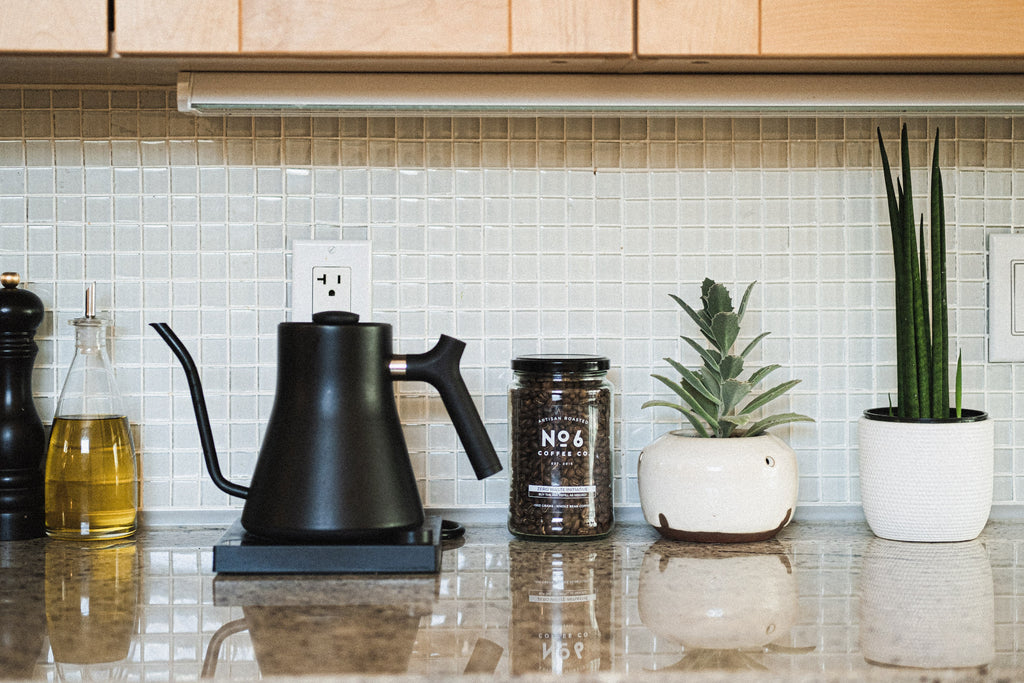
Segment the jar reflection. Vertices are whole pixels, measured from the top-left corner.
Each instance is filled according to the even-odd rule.
[[[616,562],[600,562],[596,543],[565,544],[556,548],[547,543],[534,541],[511,541],[509,545],[510,576],[512,607],[509,651],[511,674],[516,675],[538,672],[561,674],[605,670],[610,668],[611,571]]]
[[[45,598],[46,618],[53,657],[63,678],[70,666],[89,670],[95,678],[96,671],[124,661],[128,657],[135,632],[138,603],[138,572],[137,548],[134,542],[105,545],[54,542],[47,545],[45,553]]]

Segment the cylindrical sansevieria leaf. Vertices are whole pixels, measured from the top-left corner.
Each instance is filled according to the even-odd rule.
[[[939,160],[939,133],[937,128],[935,139],[931,172],[931,240],[932,248],[931,259],[932,281],[932,417],[949,417],[950,395],[948,364],[949,360],[946,252],[945,224],[943,190]]]
[[[901,176],[894,188],[891,170],[879,128],[878,136],[884,172],[893,246],[895,290],[897,353],[897,408],[899,416],[944,418],[949,416],[950,405],[947,286],[945,226],[941,176],[938,164],[938,130],[932,160],[930,218],[930,259],[927,253],[922,214],[919,233],[914,214],[907,126],[901,129]]]

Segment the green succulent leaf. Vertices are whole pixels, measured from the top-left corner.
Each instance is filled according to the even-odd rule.
[[[711,333],[710,319],[706,315],[702,315],[703,311],[699,313],[679,297],[673,294],[668,295],[681,307],[698,326],[701,331],[706,337],[710,337]]]
[[[707,387],[704,381],[704,375],[700,373],[695,373],[673,359],[665,358],[664,360],[679,373],[684,383],[688,385],[696,392],[715,405],[720,405],[720,400],[714,390]]]
[[[733,379],[722,381],[722,401],[720,415],[725,416],[732,414],[737,405],[750,393],[751,389],[749,383],[740,381]]]
[[[725,286],[706,279],[705,284],[711,281],[711,287],[709,287],[703,297],[704,301],[704,308],[712,320],[720,313],[733,313],[734,310],[730,294]]]
[[[750,296],[756,281],[752,281],[747,287],[743,295],[738,312],[738,316],[741,322],[746,310]]]
[[[728,353],[738,336],[740,328],[739,323],[739,319],[735,312],[718,312],[712,319],[711,326],[712,330],[713,342],[718,351],[724,355]]]
[[[724,380],[733,379],[739,376],[743,369],[744,365],[742,356],[729,355],[722,359],[720,366],[721,375]]]
[[[773,400],[779,397],[796,385],[802,380],[790,380],[774,387],[764,392],[752,400],[740,411],[743,414],[747,414],[763,406]]]
[[[719,364],[722,359],[721,354],[719,354],[713,349],[707,349],[691,338],[683,336],[682,339],[690,345],[693,349],[697,351],[704,361],[706,366],[714,372],[721,373]]]
[[[781,366],[777,364],[773,364],[761,368],[751,374],[747,381],[751,384],[752,387],[758,384],[769,374],[775,370],[780,368]]]
[[[769,332],[764,332],[753,339],[744,349],[741,354],[740,354],[742,358],[746,358],[754,349],[760,342],[763,339],[771,333]]]
[[[783,413],[766,417],[760,420],[749,427],[744,434],[744,436],[751,437],[762,435],[768,429],[783,424],[795,422],[815,422],[812,418],[801,414],[791,413]]]
[[[717,425],[717,421],[704,406],[701,401],[694,397],[688,390],[678,383],[661,375],[651,375],[660,381],[668,387],[675,393],[682,398],[685,403],[714,429]]]
[[[673,403],[666,401],[659,401],[654,400],[645,402],[642,406],[642,409],[653,407],[667,407],[678,411],[687,419],[701,437],[708,438],[710,435],[700,417],[695,413],[678,404]]]

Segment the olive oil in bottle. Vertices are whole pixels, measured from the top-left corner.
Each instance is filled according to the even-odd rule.
[[[120,538],[133,534],[137,526],[138,492],[138,471],[135,452],[127,418],[106,349],[106,320],[94,316],[93,290],[91,286],[86,297],[86,316],[70,321],[76,330],[76,351],[57,406],[51,431],[45,469],[45,522],[47,535],[55,538],[84,540]]]

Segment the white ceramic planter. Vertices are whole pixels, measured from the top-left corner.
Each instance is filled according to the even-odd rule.
[[[791,520],[796,505],[798,481],[796,455],[787,444],[771,434],[747,438],[701,438],[678,430],[663,434],[641,452],[638,468],[638,482],[641,506],[646,520],[668,539],[702,542],[744,542],[772,538]]]
[[[858,427],[860,483],[862,504],[869,527],[879,537],[898,541],[950,542],[971,540],[980,534],[990,515],[993,490],[993,421],[978,411],[963,411],[971,414],[972,421],[899,421],[860,417]]]

